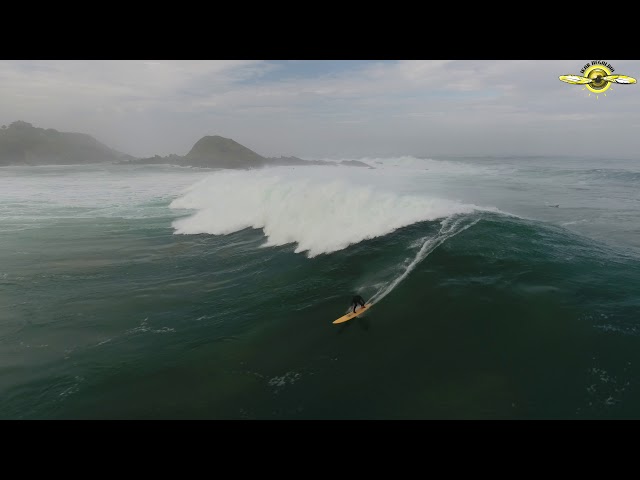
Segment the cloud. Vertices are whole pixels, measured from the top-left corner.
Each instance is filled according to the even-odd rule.
[[[402,154],[518,152],[522,148],[567,154],[584,150],[574,143],[596,134],[604,146],[611,139],[609,150],[633,156],[640,146],[630,126],[640,123],[640,85],[615,85],[605,98],[594,99],[580,86],[566,84],[558,80],[559,74],[578,74],[585,60],[469,61],[456,60],[327,62],[111,60],[81,61],[0,61],[0,123],[22,119],[38,126],[90,133],[105,143],[135,155],[185,153],[201,135],[218,134],[230,137],[265,155],[293,154],[302,156]],[[610,61],[618,73],[640,77],[640,61]]]

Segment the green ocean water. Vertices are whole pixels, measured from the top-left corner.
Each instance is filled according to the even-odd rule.
[[[618,160],[527,158],[433,160],[406,158],[364,160],[376,169],[337,167],[278,168],[260,171],[230,172],[155,166],[12,167],[0,169],[0,419],[640,419],[640,231],[637,163]],[[345,313],[355,292],[376,303],[365,315],[338,327],[330,322]]]

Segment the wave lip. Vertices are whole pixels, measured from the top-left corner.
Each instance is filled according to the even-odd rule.
[[[485,209],[477,206],[443,199],[418,196],[400,196],[392,192],[383,192],[366,185],[350,184],[343,180],[321,181],[300,178],[288,179],[262,172],[220,172],[198,182],[170,204],[170,208],[197,210],[192,215],[174,221],[172,225],[176,234],[206,234],[223,235],[247,228],[262,229],[267,238],[263,247],[297,243],[296,253],[307,252],[308,258],[337,251],[364,240],[386,235],[399,228],[418,222],[438,219]]]

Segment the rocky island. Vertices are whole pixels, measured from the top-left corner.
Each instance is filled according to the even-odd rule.
[[[146,158],[137,158],[114,150],[101,143],[89,135],[80,133],[61,132],[51,129],[38,128],[26,122],[17,121],[0,128],[0,166],[15,165],[49,165],[104,163],[133,164],[165,164],[206,168],[239,169],[254,169],[272,166],[344,165],[374,168],[365,163],[353,160],[339,162],[315,160],[305,160],[295,157],[282,157],[274,158],[264,157],[231,139],[218,136],[206,136],[197,141],[188,153],[183,156],[173,154],[163,157],[157,155]]]
[[[157,156],[138,159],[120,163],[145,164],[170,164],[182,166],[191,166],[207,168],[242,169],[254,169],[272,166],[344,165],[374,168],[363,162],[352,160],[338,162],[317,160],[304,160],[293,156],[285,157],[264,157],[231,139],[215,135],[217,136],[206,136],[200,139],[184,157],[174,154],[164,157]]]

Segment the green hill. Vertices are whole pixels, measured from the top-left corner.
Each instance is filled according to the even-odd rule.
[[[198,141],[184,158],[184,163],[193,166],[216,168],[236,168],[240,169],[251,168],[258,168],[264,166],[266,162],[265,158],[231,139],[226,138],[219,136],[205,136]]]
[[[338,162],[304,160],[294,157],[266,158],[231,139],[218,136],[206,136],[197,141],[187,155],[181,156],[174,154],[163,157],[157,155],[147,158],[137,158],[115,151],[86,134],[62,132],[52,129],[38,128],[24,121],[17,121],[0,128],[0,166],[13,165],[49,165],[104,163],[137,164],[166,164],[210,168],[239,169],[250,169],[274,166],[338,165]],[[361,162],[343,160],[342,164],[354,166],[369,166]]]
[[[29,123],[21,121],[16,121],[7,126],[0,127],[0,165],[34,165],[57,164],[78,164],[112,162],[131,157],[120,153],[106,146],[87,134],[62,132],[52,129],[37,128]]]

